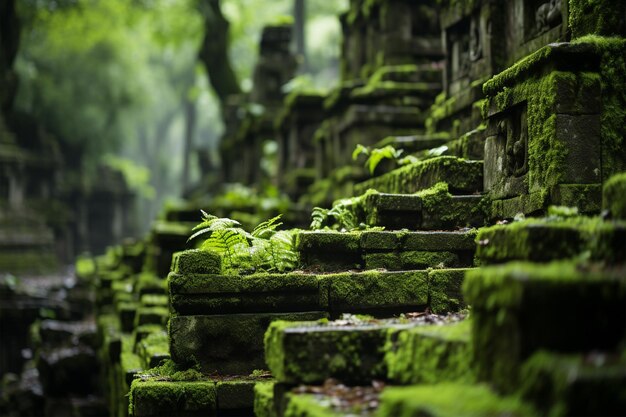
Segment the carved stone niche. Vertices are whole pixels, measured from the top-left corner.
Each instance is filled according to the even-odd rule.
[[[563,23],[563,3],[567,3],[567,1],[561,0],[523,0],[524,12],[523,18],[524,36],[525,41],[535,38],[559,26]]]
[[[484,181],[485,189],[489,190],[494,198],[505,198],[527,193],[528,189],[526,176],[528,172],[528,138],[527,103],[523,102],[489,120],[485,150]]]
[[[462,18],[454,24],[444,29],[444,41],[447,58],[446,63],[446,90],[449,96],[455,95],[460,91],[470,86],[472,82],[489,76],[492,72],[490,54],[488,48],[489,29],[491,25],[487,5],[484,10],[480,8],[475,10]]]

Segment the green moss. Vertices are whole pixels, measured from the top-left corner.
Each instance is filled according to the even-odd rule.
[[[468,319],[464,321],[440,326],[421,326],[401,332],[387,342],[385,359],[388,370],[388,378],[396,383],[407,384],[417,384],[421,383],[430,384],[450,381],[472,383],[474,376],[471,361],[470,327]]]
[[[614,346],[621,337],[610,330],[614,313],[618,316],[626,295],[626,287],[616,277],[576,263],[563,261],[546,264],[538,264],[513,262],[500,266],[468,270],[463,287],[464,298],[472,307],[472,339],[479,380],[490,381],[501,390],[510,391],[517,387],[521,362],[535,350],[543,348],[572,351],[578,349],[582,351],[590,350],[594,346]],[[579,305],[587,305],[585,310],[578,310]],[[560,315],[561,311],[569,311],[567,316]],[[585,335],[577,338],[571,335]]]
[[[626,172],[613,176],[604,184],[603,191],[603,208],[609,211],[612,217],[617,219],[626,220]]]
[[[610,0],[570,0],[568,12],[568,25],[572,32],[572,38],[577,38],[582,36],[591,34],[609,36],[624,35],[624,26],[623,17],[626,13],[625,4],[622,2]]]
[[[446,384],[439,384],[410,387],[399,387],[389,388],[382,392],[380,409],[376,415],[403,417],[426,415],[434,417],[441,417],[464,416],[470,417],[487,416],[530,416],[535,415],[534,411],[515,398],[507,397],[498,397],[485,385]]]
[[[154,380],[144,380],[135,379],[131,385],[129,415],[137,417],[150,416],[193,415],[200,415],[215,416],[217,409],[217,396],[214,382],[169,382]]]
[[[276,417],[276,413],[274,401],[274,382],[260,382],[255,384],[254,389],[254,414],[258,417]]]
[[[334,411],[328,404],[328,402],[309,394],[302,394],[298,395],[290,394],[288,400],[287,407],[284,413],[284,417],[338,417],[346,414]]]
[[[75,270],[78,277],[83,279],[90,278],[94,276],[96,272],[96,267],[95,260],[88,256],[79,256],[76,261],[75,266]]]
[[[352,326],[334,326],[330,323],[326,325],[318,323],[296,323],[286,324],[277,322],[270,326],[265,336],[266,350],[266,360],[270,369],[279,382],[298,383],[320,383],[329,378],[337,378],[348,383],[358,383],[377,378],[383,378],[386,374],[386,369],[383,361],[386,336],[390,328],[394,327],[374,324],[356,324]],[[396,328],[406,328],[406,325],[395,325]]]
[[[169,301],[168,296],[164,295],[156,294],[145,294],[141,296],[140,301],[141,305],[147,307],[167,307]]]
[[[602,361],[592,361],[586,360],[585,355],[571,355],[557,354],[541,351],[535,354],[525,362],[522,371],[520,392],[523,397],[530,402],[534,403],[541,414],[547,416],[578,415],[619,415],[626,405],[626,394],[623,383],[625,376],[625,362],[610,355],[602,356]]]
[[[328,294],[328,301],[331,312],[351,312],[389,308],[394,309],[425,306],[427,302],[427,271],[395,272],[367,271],[360,273],[348,273],[323,275],[320,282],[320,292]]]

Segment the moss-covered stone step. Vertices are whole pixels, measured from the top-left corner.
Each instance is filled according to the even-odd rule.
[[[448,193],[447,185],[440,183],[445,186],[428,194],[406,194],[368,193],[364,203],[364,223],[370,226],[382,226],[389,230],[400,229],[421,230],[430,229],[438,230],[445,229],[454,229],[469,226],[480,226],[484,225],[486,217],[481,208],[482,195],[464,195],[454,196]]]
[[[603,187],[603,201],[602,205],[603,209],[608,211],[611,217],[614,219],[626,220],[626,172],[617,174],[607,180]]]
[[[407,329],[414,325],[407,323],[389,323],[381,324],[358,320],[354,322],[313,322],[305,323],[275,322],[271,324],[265,336],[265,358],[268,366],[274,376],[280,383],[309,384],[320,383],[329,378],[335,378],[348,383],[358,383],[367,382],[373,379],[382,379],[386,377],[386,368],[384,360],[384,347],[389,333]]]
[[[472,305],[472,330],[473,354],[476,362],[478,379],[492,382],[500,390],[511,391],[519,384],[519,366],[536,351],[546,349],[558,352],[586,352],[594,350],[614,350],[626,335],[626,316],[623,309],[626,304],[626,287],[623,270],[603,271],[597,266],[562,261],[548,264],[512,263],[501,266],[484,267],[467,272],[464,284],[464,293],[467,303]]]
[[[131,400],[130,415],[135,416],[244,416],[252,416],[255,400],[255,383],[268,384],[267,378],[258,378],[254,376],[208,377],[197,372],[188,373],[184,372],[172,375],[159,375],[157,368],[157,373],[152,375],[149,371],[139,377],[132,382],[130,396]]]
[[[475,379],[471,360],[470,326],[469,319],[465,320],[442,325],[419,326],[397,333],[397,337],[390,338],[386,347],[385,362],[387,369],[387,378],[394,383],[403,384],[431,384],[443,382],[462,382],[470,383]]]
[[[577,257],[584,254],[592,259],[606,261],[612,263],[626,261],[626,223],[605,221],[599,218],[593,218],[580,216],[568,218],[559,218],[555,216],[542,219],[533,219],[480,229],[477,239],[478,243],[476,254],[482,264],[489,264],[505,262],[515,260],[525,260],[539,262]]]
[[[541,351],[532,356],[523,366],[520,391],[527,401],[534,404],[537,410],[543,415],[555,416],[560,415],[622,415],[626,409],[626,358],[615,353],[611,354],[596,352],[579,355],[569,355],[557,354]]]
[[[172,307],[177,314],[219,314],[232,313],[287,312],[312,311],[326,309],[321,303],[320,296],[319,279],[318,275],[297,273],[281,274],[256,274],[247,276],[235,275],[211,275],[170,273],[168,280]]]
[[[281,274],[258,274],[247,276],[194,275],[190,276],[171,274],[169,278],[173,310],[179,315],[239,313],[271,313],[317,311],[325,311],[336,317],[342,313],[364,313],[387,316],[400,313],[422,310],[428,306],[429,298],[429,275],[427,271],[386,271],[373,270],[361,272],[349,272],[326,274],[295,273]],[[453,310],[458,285],[451,282],[441,280],[432,298],[436,309],[443,311]]]
[[[393,270],[424,269],[431,267],[465,267],[472,266],[475,247],[474,240],[477,232],[473,229],[466,231],[446,231],[386,232],[351,232],[347,233],[326,231],[302,232],[298,234],[296,242],[302,267],[322,271],[331,271],[368,268],[383,268]]]
[[[136,379],[131,383],[129,415],[133,417],[188,416],[197,416],[201,415],[212,416],[217,416],[217,391],[214,381],[173,381],[145,380]]]
[[[315,320],[327,317],[328,313],[320,311],[312,312],[211,315],[175,316],[170,319],[169,328],[169,337],[171,358],[178,364],[191,365],[198,363],[202,372],[209,373],[216,372],[223,375],[249,375],[254,369],[265,369],[263,338],[266,330],[270,323],[275,320],[298,321]]]
[[[464,416],[471,417],[489,416],[510,417],[526,417],[536,415],[533,409],[516,398],[498,396],[485,385],[474,385],[458,383],[440,383],[442,384],[422,385],[403,387],[390,387],[385,389],[381,395],[380,405],[377,411],[376,415],[381,417],[386,416],[419,416],[426,415],[434,417]]]
[[[482,191],[483,177],[483,165],[481,161],[471,161],[451,156],[440,156],[399,168],[386,174],[355,185],[354,190],[356,195],[364,194],[369,189],[374,189],[380,192],[402,194],[410,194],[431,187],[440,182],[447,182],[452,194],[474,194]]]

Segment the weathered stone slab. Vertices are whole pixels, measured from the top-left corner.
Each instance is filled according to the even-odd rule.
[[[472,266],[472,261],[471,257],[464,257],[462,261],[457,253],[442,251],[437,252],[431,251],[403,251],[401,252],[367,253],[364,255],[365,269],[384,269],[392,271],[421,270],[431,268],[440,268],[467,267]]]
[[[317,311],[325,307],[320,303],[319,290],[319,281],[316,275],[299,273],[283,274],[257,274],[245,276],[193,275],[182,275],[171,273],[169,277],[169,284],[172,307],[177,314],[210,314],[239,313]]]
[[[474,379],[473,370],[471,360],[470,328],[468,319],[463,321],[441,325],[421,326],[399,332],[388,347],[385,356],[385,361],[388,371],[387,378],[393,382],[400,384],[433,384],[443,382],[464,382],[471,383]]]
[[[273,375],[281,382],[300,384],[320,383],[329,378],[335,378],[348,383],[366,382],[377,378],[382,379],[387,375],[384,360],[384,348],[388,332],[410,328],[409,324],[382,325],[372,324],[358,324],[335,325],[331,324],[275,322],[269,327],[265,340],[266,361]]]
[[[220,415],[252,415],[255,397],[254,390],[255,380],[235,379],[233,380],[218,381],[216,384],[218,411]]]
[[[464,285],[465,300],[472,306],[472,332],[473,350],[479,379],[489,381],[501,390],[512,391],[519,382],[519,368],[523,361],[539,350],[544,349],[556,352],[577,352],[604,351],[616,349],[626,332],[626,317],[623,312],[626,301],[626,285],[619,271],[600,272],[596,269],[579,266],[573,262],[556,262],[549,264],[511,263],[503,266],[485,267],[467,272]]]
[[[160,365],[164,361],[170,358],[168,339],[168,334],[164,331],[155,332],[151,333],[141,340],[136,346],[136,351],[142,362],[143,369],[149,369]]]
[[[382,250],[421,251],[461,251],[474,250],[475,246],[474,240],[477,233],[476,229],[466,231],[427,231],[405,232],[389,232],[385,231],[373,232],[363,232],[361,236],[361,247],[367,250]]]
[[[178,364],[188,364],[199,363],[203,372],[209,373],[216,372],[220,374],[247,375],[256,369],[266,368],[263,357],[263,337],[267,328],[272,321],[279,320],[298,321],[307,320],[316,320],[327,316],[326,312],[302,312],[300,313],[273,313],[181,316],[172,317],[169,324],[170,350],[173,360]]]
[[[297,249],[300,253],[300,261],[304,268],[310,267],[316,270],[325,271],[343,270],[359,268],[362,264],[362,260],[359,243],[360,237],[360,233],[346,233],[320,231],[316,232],[303,232],[299,233],[296,239],[296,245]]]

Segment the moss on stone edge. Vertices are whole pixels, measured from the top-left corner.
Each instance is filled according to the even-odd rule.
[[[527,417],[535,415],[534,410],[517,399],[510,397],[498,397],[486,385],[471,385],[445,383],[439,384],[408,387],[398,387],[388,388],[381,394],[381,403],[378,412],[378,416],[396,416],[401,417],[423,415],[435,417],[445,417],[464,416],[468,417],[491,416]]]
[[[389,339],[386,346],[385,360],[388,370],[388,378],[394,382],[402,384],[430,384],[444,382],[458,382],[471,383],[474,379],[472,363],[470,337],[470,324],[468,320],[444,325],[422,326],[397,333],[397,340]]]
[[[460,268],[456,269],[437,269],[429,271],[428,280],[428,291],[429,299],[428,304],[431,311],[436,314],[442,314],[452,312],[457,312],[466,306],[462,293],[462,286],[465,274],[470,269],[466,268]]]
[[[255,384],[254,389],[254,413],[256,417],[276,417],[276,413],[274,399],[274,382],[260,382]]]
[[[605,182],[603,189],[603,209],[608,210],[612,218],[626,220],[626,172],[615,175]]]
[[[335,412],[327,401],[321,401],[321,399],[309,394],[289,394],[287,406],[283,417],[340,417],[346,415],[343,413]]]
[[[217,411],[217,396],[214,381],[176,382],[159,381],[151,380],[143,381],[135,378],[131,386],[129,402],[129,413],[130,417],[153,416],[166,416],[188,414],[214,416]]]

